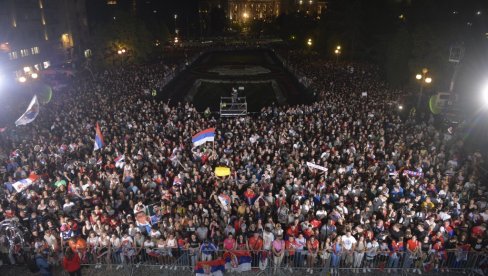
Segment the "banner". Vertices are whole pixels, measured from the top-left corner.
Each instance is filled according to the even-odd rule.
[[[315,163],[308,162],[306,163],[309,168],[317,169],[322,171],[327,172],[328,170],[327,168],[319,165],[313,164]]]
[[[216,167],[215,170],[215,175],[219,177],[229,176],[231,173],[230,168],[226,167]]]

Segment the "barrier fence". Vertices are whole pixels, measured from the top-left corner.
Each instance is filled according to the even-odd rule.
[[[242,250],[211,250],[203,253],[198,249],[156,248],[119,247],[121,248],[88,248],[78,251],[82,261],[82,266],[91,269],[103,271],[108,270],[130,275],[143,274],[148,275],[166,273],[172,274],[179,273],[193,275],[196,266],[202,261],[223,260],[226,274],[234,272],[271,275],[280,274],[300,274],[331,275],[345,272],[376,273],[381,272],[399,274],[409,274],[416,273],[421,274],[455,272],[461,272],[473,275],[487,275],[488,269],[488,255],[483,252],[457,250],[436,252],[435,251],[411,253],[407,252],[348,252],[344,251],[336,253],[322,250],[317,254],[312,254],[305,251],[290,251],[284,250],[282,255],[275,255],[269,250],[256,251]],[[59,265],[63,257],[61,252],[52,252],[48,254],[48,261],[54,265]]]

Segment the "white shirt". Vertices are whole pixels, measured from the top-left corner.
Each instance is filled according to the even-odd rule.
[[[357,241],[353,236],[347,237],[345,234],[343,237],[342,235],[342,240],[344,247],[344,249],[349,250],[351,250],[353,245],[357,243]]]
[[[271,244],[274,239],[274,237],[273,233],[264,231],[266,232],[263,233],[263,248],[266,250],[270,250],[271,248]]]

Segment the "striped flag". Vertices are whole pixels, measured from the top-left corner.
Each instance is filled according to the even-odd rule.
[[[24,113],[15,123],[16,126],[22,125],[26,125],[34,121],[39,113],[39,103],[36,95],[35,94],[29,105],[27,109]]]
[[[103,137],[103,136],[100,129],[98,122],[96,124],[96,129],[95,127],[96,132],[94,146],[94,151],[95,151],[102,148],[104,144]]]
[[[38,175],[33,172],[34,173],[31,173],[29,177],[25,179],[20,180],[13,184],[12,185],[17,192],[20,192],[27,188],[32,184],[38,179]]]
[[[215,137],[215,128],[209,128],[199,132],[192,137],[192,142],[194,146],[195,147],[199,146],[209,141],[214,141]]]

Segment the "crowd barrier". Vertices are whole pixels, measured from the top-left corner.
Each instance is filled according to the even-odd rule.
[[[392,273],[396,275],[405,274],[437,274],[450,272],[467,273],[471,275],[485,275],[488,271],[488,254],[481,252],[455,250],[438,253],[433,251],[413,254],[406,252],[377,252],[373,253],[345,252],[337,253],[322,251],[317,254],[310,254],[306,251],[286,251],[280,256],[274,256],[271,251],[265,250],[253,252],[248,250],[217,250],[207,253],[192,249],[184,250],[176,248],[150,248],[122,247],[117,249],[109,248],[88,248],[78,251],[82,261],[82,266],[90,269],[104,271],[104,270],[119,271],[123,274],[134,275],[144,274],[148,275],[165,273],[174,274],[184,273],[192,275],[198,262],[223,259],[226,264],[226,273],[233,272],[270,275],[281,274],[306,274],[325,275],[341,273]],[[50,252],[49,261],[54,264],[59,264],[63,258],[62,253],[58,251],[58,253]],[[241,259],[234,256],[245,256],[245,269],[241,269]]]

